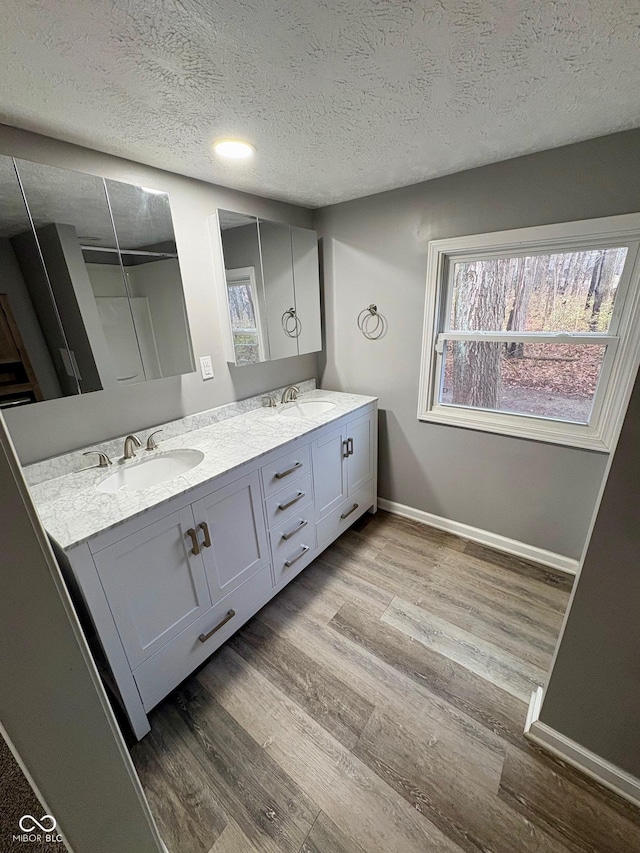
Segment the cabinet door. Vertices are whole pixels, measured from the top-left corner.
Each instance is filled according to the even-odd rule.
[[[211,605],[202,556],[192,554],[192,542],[186,531],[194,529],[192,510],[188,507],[154,523],[95,554],[94,560],[130,664],[133,670],[204,613]]]
[[[350,454],[347,459],[348,481],[348,495],[350,496],[362,487],[373,474],[374,466],[374,457],[375,439],[374,435],[375,421],[374,413],[370,413],[352,421],[348,425],[348,437]]]
[[[312,230],[291,226],[291,234],[296,313],[299,319],[298,354],[314,352],[322,350],[318,247],[317,233]]]
[[[347,495],[346,440],[347,434],[345,429],[339,428],[317,439],[313,445],[313,468],[316,517],[321,518],[340,504]]]
[[[271,360],[298,355],[298,348],[295,322],[291,319],[283,325],[283,316],[285,312],[295,308],[295,301],[290,229],[288,225],[259,219],[259,229],[261,252],[270,354]]]
[[[214,603],[231,591],[256,571],[263,563],[268,561],[268,549],[259,482],[259,472],[255,471],[193,504],[193,510],[200,539],[212,599]]]

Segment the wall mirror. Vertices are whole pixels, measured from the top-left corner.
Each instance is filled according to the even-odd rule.
[[[194,364],[168,194],[82,173],[0,156],[0,408],[109,388],[194,371]]]
[[[224,270],[224,298],[229,320],[227,332],[227,359],[238,366],[318,351],[322,348],[321,337],[317,233],[312,230],[291,226],[225,210],[218,210],[215,225],[221,242]]]

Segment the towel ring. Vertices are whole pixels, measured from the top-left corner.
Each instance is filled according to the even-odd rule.
[[[357,319],[357,324],[364,337],[370,340],[376,340],[382,337],[386,331],[387,324],[385,317],[378,312],[377,305],[372,303],[360,312]]]
[[[292,338],[298,338],[302,330],[302,323],[299,317],[297,316],[295,308],[292,307],[284,312],[281,319],[281,324],[286,335]]]

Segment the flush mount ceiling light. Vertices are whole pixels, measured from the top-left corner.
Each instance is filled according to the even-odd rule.
[[[252,144],[239,139],[226,138],[214,141],[214,151],[221,157],[228,159],[242,160],[252,157],[256,149]]]

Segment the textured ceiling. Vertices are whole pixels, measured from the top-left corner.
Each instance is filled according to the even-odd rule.
[[[639,51],[640,47],[640,3],[625,0],[278,0],[2,0],[0,121],[216,183],[313,207],[348,199],[475,166],[640,125]],[[258,153],[252,164],[221,164],[210,151],[213,138],[236,134],[255,143]]]

